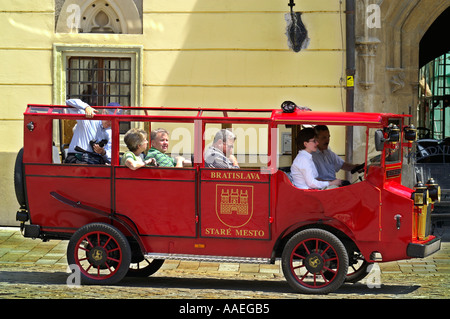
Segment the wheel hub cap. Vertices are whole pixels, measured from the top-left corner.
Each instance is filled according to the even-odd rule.
[[[305,262],[305,267],[307,268],[309,272],[313,273],[317,273],[321,271],[322,270],[324,265],[324,261],[322,256],[316,253],[312,253],[305,259],[304,264]]]
[[[88,256],[90,263],[95,266],[100,266],[104,264],[107,258],[107,253],[104,248],[97,246],[95,247],[89,251]]]

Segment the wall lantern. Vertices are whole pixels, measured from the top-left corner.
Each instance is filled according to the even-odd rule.
[[[288,4],[290,8],[290,13],[285,14],[285,19],[287,23],[286,34],[288,38],[288,44],[289,48],[298,53],[301,49],[305,49],[309,44],[308,32],[301,19],[301,12],[294,12],[293,8],[295,5],[294,0],[290,0]]]

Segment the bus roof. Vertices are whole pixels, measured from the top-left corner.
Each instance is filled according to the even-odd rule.
[[[388,125],[389,119],[396,118],[407,118],[412,116],[389,113],[336,112],[332,112],[310,111],[298,109],[291,113],[286,113],[279,109],[248,109],[226,108],[193,108],[171,107],[114,107],[114,109],[132,111],[131,113],[125,114],[103,115],[96,115],[97,119],[119,118],[126,121],[149,121],[192,122],[198,120],[210,122],[221,123],[241,122],[248,123],[269,123],[293,125],[310,124],[362,126],[380,127]],[[64,111],[73,108],[61,105],[45,105],[29,104],[25,113],[27,115],[45,115],[63,119],[75,119],[80,117],[80,114],[72,114]],[[95,106],[96,109],[111,109],[111,107],[103,106]]]
[[[296,112],[290,113],[285,113],[280,110],[275,110],[272,118],[276,122],[286,124],[314,124],[318,125],[321,124],[332,125],[373,126],[375,127],[388,125],[389,119],[411,117],[410,115],[402,115],[390,113],[373,113],[351,112],[328,112],[306,111],[297,110]]]

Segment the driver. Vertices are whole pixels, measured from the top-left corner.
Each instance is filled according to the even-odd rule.
[[[340,170],[350,171],[354,174],[356,168],[358,172],[362,172],[364,167],[362,163],[361,165],[355,164],[347,163],[332,151],[329,147],[330,137],[330,133],[328,127],[325,125],[318,125],[313,129],[315,129],[316,137],[318,143],[317,147],[317,151],[313,152],[312,155],[313,160],[318,172],[318,179],[325,181],[331,181],[336,179],[336,173]],[[347,184],[348,186],[349,182],[347,181],[343,181],[343,185]]]

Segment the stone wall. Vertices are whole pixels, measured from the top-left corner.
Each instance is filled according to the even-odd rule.
[[[389,0],[356,0],[356,23],[355,27],[356,45],[355,103],[354,110],[362,112],[384,112],[412,114],[412,123],[415,125],[418,102],[418,88],[419,48],[420,40],[430,26],[442,12],[450,6],[450,0],[411,0],[407,1]],[[357,151],[364,148],[365,132],[356,132],[354,140],[355,154],[362,153]],[[355,158],[356,163],[361,159]]]

